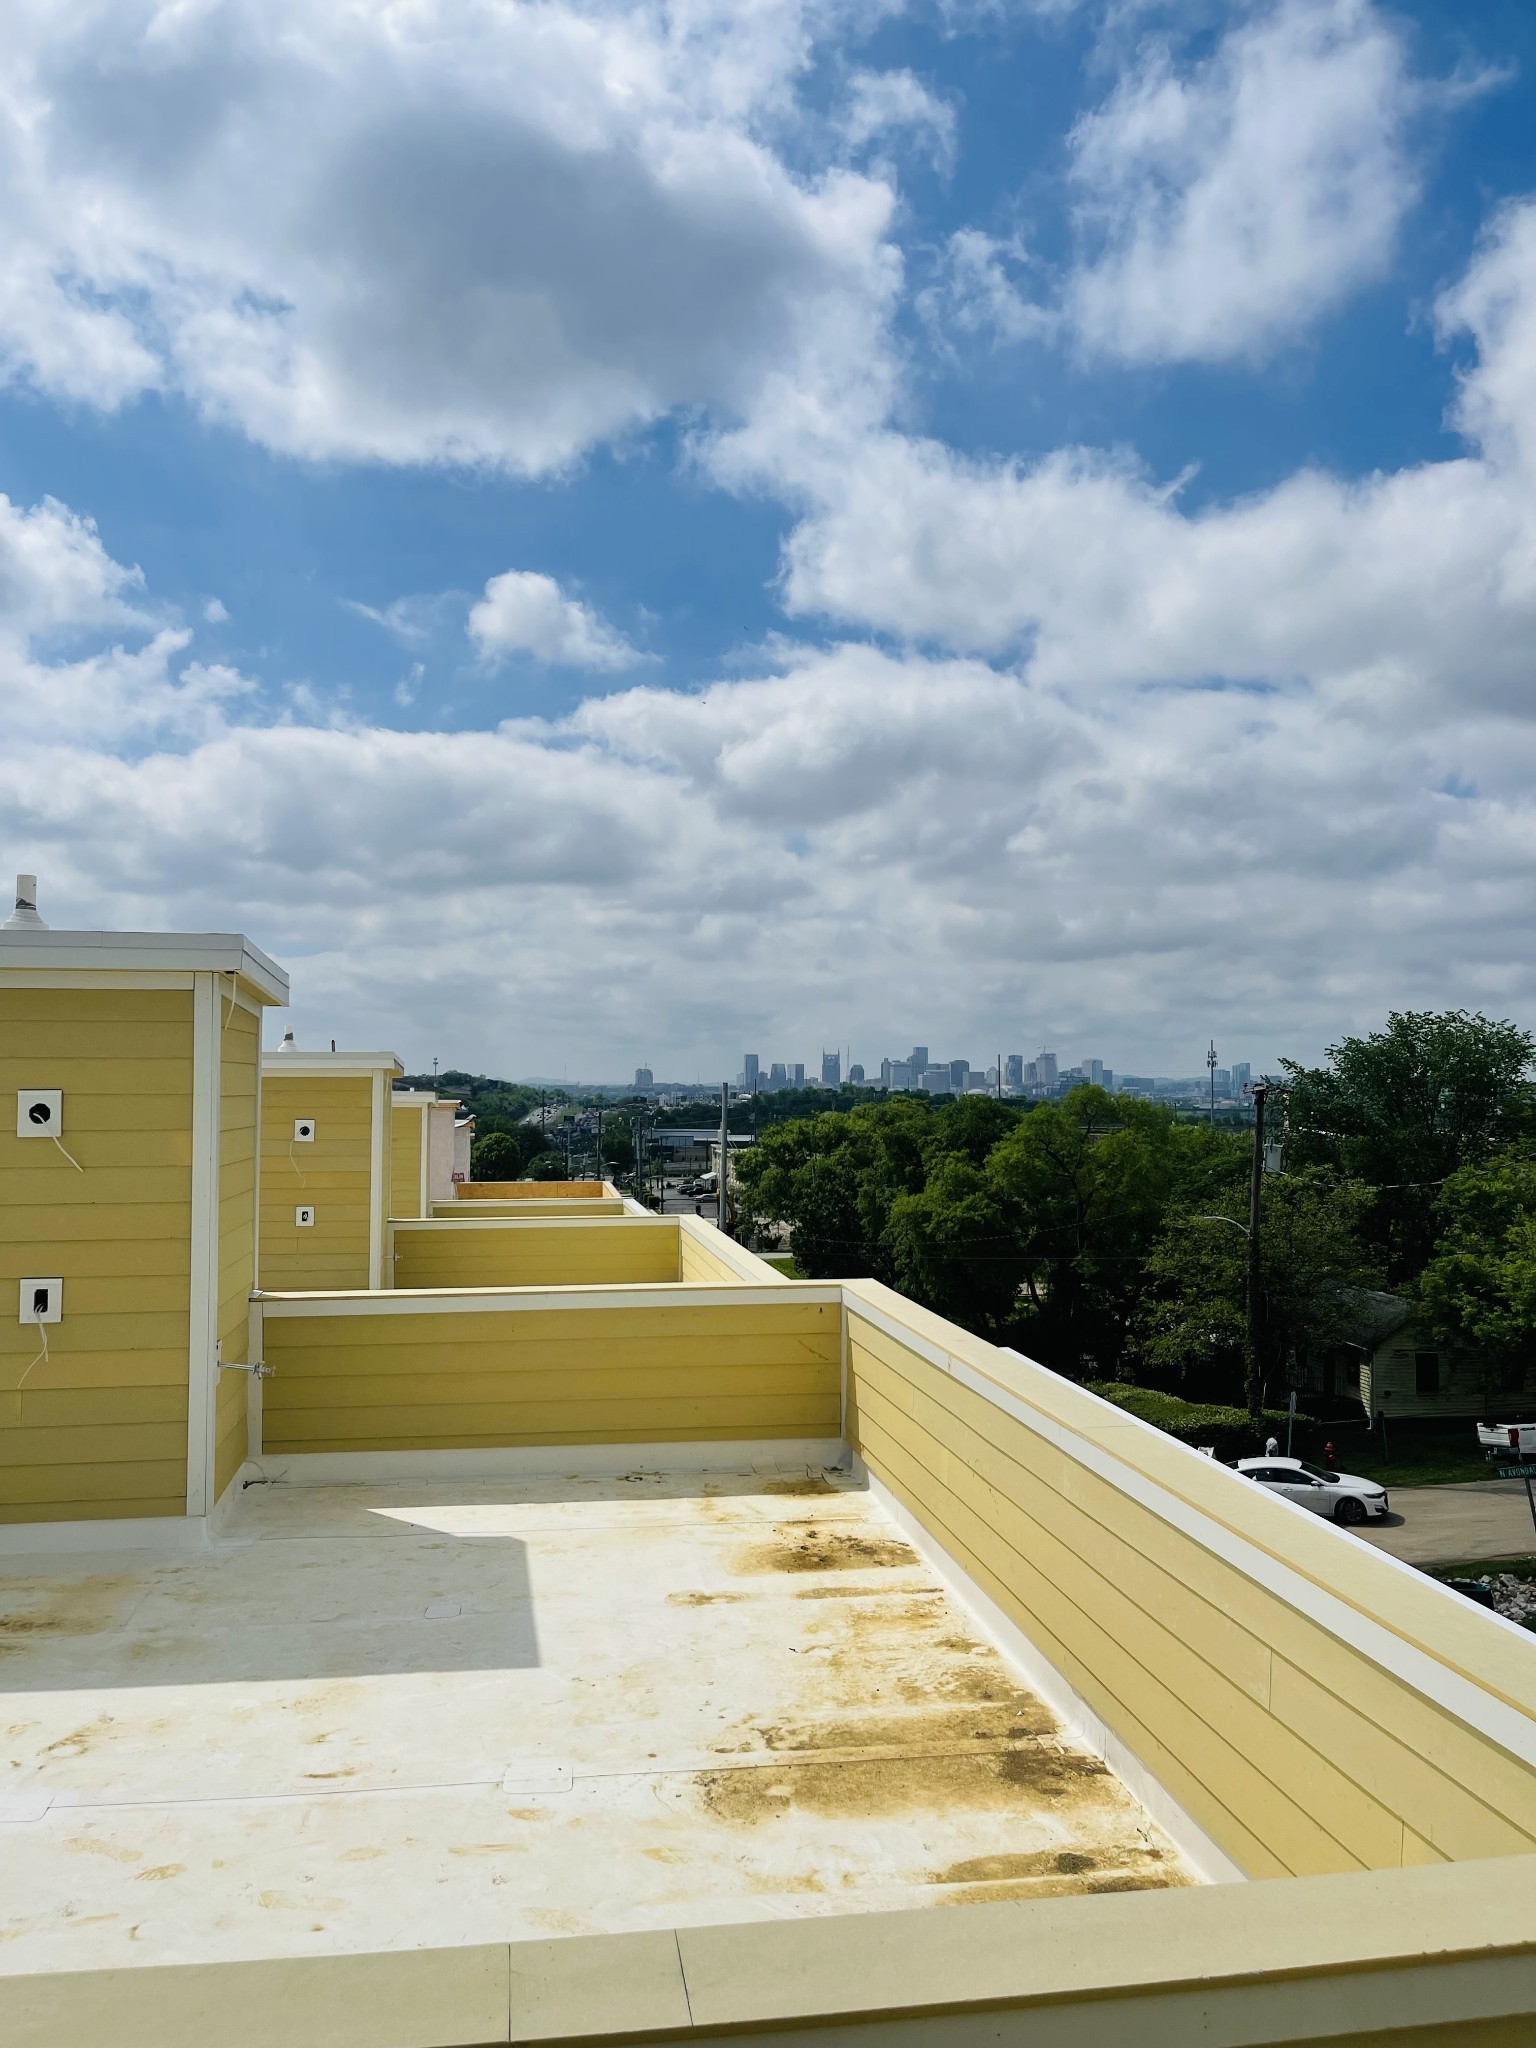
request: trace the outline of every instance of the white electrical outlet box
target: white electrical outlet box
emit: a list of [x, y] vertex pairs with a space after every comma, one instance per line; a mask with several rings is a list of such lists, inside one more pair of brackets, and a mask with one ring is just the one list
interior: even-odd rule
[[19, 1284], [19, 1321], [24, 1324], [57, 1323], [62, 1320], [62, 1279], [58, 1277], [44, 1278], [22, 1278]]
[[315, 1142], [316, 1127], [313, 1119], [304, 1117], [294, 1119], [293, 1142]]
[[313, 1227], [315, 1223], [315, 1211], [313, 1207], [308, 1205], [300, 1205], [295, 1208], [294, 1217], [296, 1227]]
[[21, 1089], [17, 1097], [17, 1136], [22, 1137], [58, 1138], [62, 1131], [62, 1091], [55, 1089]]

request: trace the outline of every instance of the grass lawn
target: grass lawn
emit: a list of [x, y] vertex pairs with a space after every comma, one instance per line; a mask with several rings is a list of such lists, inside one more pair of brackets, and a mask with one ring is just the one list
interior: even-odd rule
[[1443, 1581], [1475, 1580], [1493, 1575], [1504, 1575], [1527, 1581], [1536, 1580], [1536, 1556], [1526, 1555], [1508, 1558], [1484, 1559], [1449, 1565], [1439, 1565], [1429, 1568], [1430, 1575]]
[[1316, 1422], [1307, 1425], [1311, 1448], [1301, 1454], [1310, 1457], [1331, 1436], [1338, 1466], [1391, 1488], [1488, 1481], [1496, 1477], [1497, 1462], [1487, 1460], [1477, 1444], [1475, 1423], [1471, 1418], [1445, 1421], [1387, 1421], [1387, 1453], [1384, 1457], [1379, 1434], [1365, 1429], [1363, 1422], [1340, 1424], [1334, 1430]]
[[760, 1254], [766, 1262], [774, 1267], [788, 1279], [800, 1279], [806, 1277], [800, 1271], [792, 1255], [786, 1253]]

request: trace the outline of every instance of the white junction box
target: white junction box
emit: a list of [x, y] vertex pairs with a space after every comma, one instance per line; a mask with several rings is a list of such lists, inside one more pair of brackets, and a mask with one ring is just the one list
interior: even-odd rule
[[57, 1089], [20, 1089], [17, 1098], [17, 1136], [22, 1137], [36, 1137], [51, 1138], [59, 1136], [62, 1130], [62, 1091]]
[[313, 1227], [315, 1222], [315, 1209], [309, 1205], [300, 1205], [295, 1208], [294, 1219], [296, 1227]]
[[24, 1324], [56, 1324], [62, 1320], [62, 1279], [58, 1277], [21, 1278], [19, 1285], [19, 1321]]
[[316, 1128], [313, 1118], [301, 1117], [294, 1120], [293, 1131], [293, 1142], [315, 1142]]

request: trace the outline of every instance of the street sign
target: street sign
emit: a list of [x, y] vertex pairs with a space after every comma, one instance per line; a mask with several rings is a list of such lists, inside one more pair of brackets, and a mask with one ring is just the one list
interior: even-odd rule
[[1534, 1528], [1536, 1528], [1536, 1488], [1533, 1488], [1533, 1464], [1528, 1464], [1521, 1466], [1502, 1466], [1497, 1468], [1500, 1478], [1515, 1478], [1523, 1480], [1526, 1491]]
[[1536, 1475], [1536, 1459], [1523, 1465], [1509, 1466], [1500, 1466], [1495, 1469], [1499, 1478], [1509, 1478], [1528, 1479]]

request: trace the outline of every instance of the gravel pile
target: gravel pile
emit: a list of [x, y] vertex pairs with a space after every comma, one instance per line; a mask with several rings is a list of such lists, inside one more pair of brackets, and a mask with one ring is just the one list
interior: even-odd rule
[[1536, 1579], [1505, 1573], [1486, 1573], [1469, 1582], [1487, 1588], [1493, 1609], [1503, 1617], [1536, 1629]]

